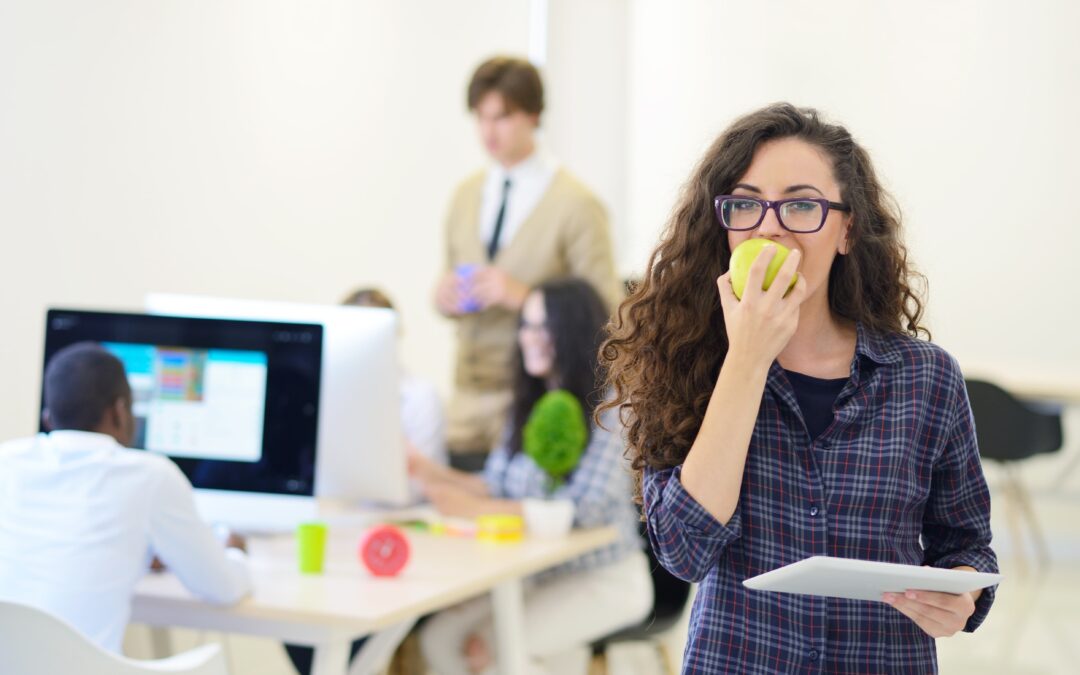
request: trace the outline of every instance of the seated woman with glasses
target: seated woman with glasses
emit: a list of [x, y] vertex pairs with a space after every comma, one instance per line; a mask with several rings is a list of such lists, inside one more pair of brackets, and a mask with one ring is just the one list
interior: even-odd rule
[[[410, 473], [421, 480], [432, 503], [445, 515], [467, 517], [496, 513], [528, 515], [549, 497], [573, 503], [575, 527], [616, 526], [619, 536], [613, 544], [532, 579], [525, 591], [523, 636], [533, 672], [569, 673], [567, 663], [579, 661], [583, 671], [588, 655], [584, 648], [597, 639], [642, 620], [653, 605], [652, 581], [640, 536], [621, 424], [615, 410], [602, 416], [601, 425], [589, 425], [587, 445], [576, 467], [552, 493], [547, 473], [523, 450], [523, 429], [537, 401], [548, 391], [560, 389], [575, 395], [585, 412], [580, 424], [584, 426], [604, 394], [597, 388], [597, 350], [609, 315], [592, 285], [577, 278], [545, 282], [527, 294], [520, 316], [516, 371], [510, 419], [503, 443], [488, 456], [482, 477], [464, 473], [415, 455], [410, 458]], [[430, 667], [439, 674], [479, 673], [494, 669], [492, 604], [486, 596], [435, 615], [421, 629], [421, 648]]]
[[[816, 111], [779, 103], [737, 119], [713, 144], [694, 171], [641, 283], [623, 305], [602, 353], [614, 397], [599, 408], [621, 407], [628, 416], [628, 443], [637, 479], [641, 481], [648, 533], [661, 563], [676, 576], [699, 583], [684, 661], [684, 673], [853, 672], [926, 673], [936, 671], [935, 638], [975, 629], [986, 618], [995, 589], [956, 595], [919, 591], [884, 595], [879, 603], [745, 589], [742, 580], [814, 555], [990, 572], [998, 571], [989, 528], [990, 508], [963, 378], [955, 360], [939, 347], [919, 339], [923, 306], [913, 284], [896, 209], [878, 181], [868, 155], [843, 127], [823, 121]], [[771, 286], [763, 290], [766, 268], [779, 249], [767, 245], [752, 265], [741, 300], [734, 293], [728, 264], [733, 248], [755, 237], [792, 249]]]

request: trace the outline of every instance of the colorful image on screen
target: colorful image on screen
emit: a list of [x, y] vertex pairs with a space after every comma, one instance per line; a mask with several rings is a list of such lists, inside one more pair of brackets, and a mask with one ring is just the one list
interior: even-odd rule
[[259, 351], [222, 350], [111, 342], [102, 344], [124, 363], [133, 394], [133, 406], [137, 424], [135, 446], [173, 456], [251, 462], [259, 461], [262, 453], [267, 371], [267, 354]]

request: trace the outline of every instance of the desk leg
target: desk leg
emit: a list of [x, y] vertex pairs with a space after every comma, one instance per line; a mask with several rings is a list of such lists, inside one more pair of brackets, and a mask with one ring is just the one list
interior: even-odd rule
[[150, 643], [150, 650], [152, 658], [157, 659], [162, 659], [167, 658], [173, 655], [172, 650], [171, 637], [168, 628], [153, 626], [148, 626]]
[[313, 661], [311, 675], [347, 675], [351, 642], [347, 640], [336, 640], [330, 642], [319, 644], [314, 647]]
[[500, 675], [523, 675], [526, 671], [526, 652], [524, 640], [524, 627], [523, 592], [521, 579], [512, 579], [496, 586], [492, 591], [497, 664]]
[[416, 623], [416, 619], [409, 619], [370, 635], [366, 640], [349, 667], [348, 675], [372, 675], [384, 671], [390, 663], [396, 650]]

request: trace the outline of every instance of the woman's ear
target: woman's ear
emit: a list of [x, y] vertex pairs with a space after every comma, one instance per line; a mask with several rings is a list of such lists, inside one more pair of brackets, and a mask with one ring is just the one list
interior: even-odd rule
[[844, 233], [837, 250], [839, 255], [847, 255], [851, 249], [851, 241], [852, 217], [848, 215], [844, 227]]

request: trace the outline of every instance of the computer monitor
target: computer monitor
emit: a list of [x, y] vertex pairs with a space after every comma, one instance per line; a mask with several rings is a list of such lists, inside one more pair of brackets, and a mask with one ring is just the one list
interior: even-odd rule
[[[50, 309], [46, 318], [45, 365], [59, 349], [85, 340], [99, 343], [123, 361], [132, 390], [136, 429], [135, 447], [170, 456], [198, 490], [197, 501], [204, 517], [243, 529], [278, 529], [315, 515], [314, 495], [318, 486], [316, 468], [322, 363], [323, 327], [315, 323], [246, 321], [60, 309]], [[262, 504], [248, 499], [234, 500], [237, 495], [263, 495]]]
[[408, 503], [410, 496], [401, 420], [397, 343], [397, 314], [390, 309], [221, 298], [173, 294], [153, 293], [145, 297], [145, 309], [151, 314], [298, 322], [317, 324], [323, 328], [321, 387], [315, 496], [400, 506]]

